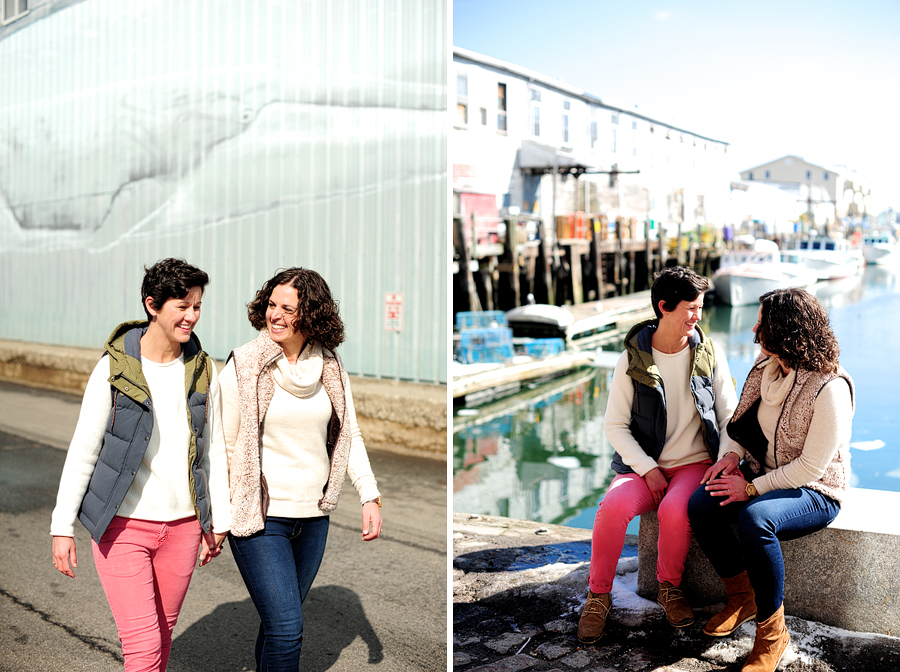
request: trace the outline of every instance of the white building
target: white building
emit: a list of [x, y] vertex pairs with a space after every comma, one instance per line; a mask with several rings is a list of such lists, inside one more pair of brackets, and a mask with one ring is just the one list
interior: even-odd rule
[[[685, 229], [710, 224], [721, 226], [728, 200], [728, 176], [724, 164], [729, 144], [663, 122], [633, 109], [613, 105], [574, 86], [512, 64], [454, 46], [450, 86], [456, 85], [456, 103], [449, 143], [453, 167], [454, 212], [467, 219], [475, 213], [479, 242], [490, 238], [499, 218], [511, 207], [540, 216], [548, 225], [558, 216], [580, 211], [605, 216], [610, 223], [617, 218], [664, 223], [671, 236], [680, 224]], [[621, 170], [614, 188], [607, 171]], [[633, 233], [643, 237], [642, 225]]]
[[809, 213], [814, 224], [827, 226], [837, 222], [846, 226], [858, 225], [864, 215], [869, 214], [867, 201], [871, 195], [871, 190], [855, 172], [841, 166], [827, 167], [808, 162], [800, 157], [789, 155], [773, 161], [742, 171], [741, 179], [748, 182], [760, 182], [774, 186], [792, 196], [800, 205], [799, 211]]

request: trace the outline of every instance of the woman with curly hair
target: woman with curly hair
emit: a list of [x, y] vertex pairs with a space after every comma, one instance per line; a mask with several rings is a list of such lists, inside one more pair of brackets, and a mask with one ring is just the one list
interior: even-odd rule
[[[827, 312], [814, 296], [801, 289], [776, 290], [762, 296], [754, 339], [762, 349], [749, 374], [727, 432], [734, 441], [733, 448], [709, 469], [689, 502], [689, 516], [695, 537], [723, 581], [728, 599], [724, 609], [708, 621], [703, 632], [714, 637], [728, 636], [741, 624], [755, 617], [757, 626], [754, 646], [742, 669], [746, 672], [770, 672], [775, 670], [791, 639], [785, 624], [783, 603], [785, 570], [779, 541], [801, 537], [827, 527], [839, 513], [841, 498], [849, 481], [851, 423], [854, 410], [854, 386], [851, 378], [838, 362], [839, 348]], [[729, 524], [737, 522], [736, 537]]]
[[381, 533], [381, 499], [356, 420], [349, 380], [335, 348], [345, 340], [337, 305], [324, 279], [313, 270], [289, 267], [265, 282], [248, 306], [249, 322], [260, 331], [258, 338], [234, 350], [221, 374], [224, 434], [228, 457], [232, 512], [230, 547], [261, 620], [255, 648], [256, 670], [298, 670], [303, 630], [302, 606], [318, 570], [325, 549], [330, 513], [335, 509], [346, 473], [358, 492], [362, 507], [362, 540], [375, 540]]

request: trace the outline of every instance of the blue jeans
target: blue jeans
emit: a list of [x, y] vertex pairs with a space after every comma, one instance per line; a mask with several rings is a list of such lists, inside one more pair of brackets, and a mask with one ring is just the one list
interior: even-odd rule
[[[777, 490], [766, 493], [746, 502], [735, 502], [725, 506], [719, 504], [725, 498], [712, 496], [701, 485], [689, 500], [688, 513], [695, 538], [720, 577], [731, 578], [746, 570], [755, 594], [758, 621], [763, 621], [776, 612], [783, 602], [785, 573], [783, 558], [779, 541], [799, 538], [824, 528], [834, 520], [840, 510], [840, 505], [830, 498], [808, 488]], [[730, 524], [737, 522], [737, 537], [732, 531]]]
[[325, 548], [330, 518], [326, 517], [298, 519], [267, 517], [265, 529], [249, 537], [229, 536], [230, 545], [237, 565], [261, 620], [255, 650], [257, 672], [297, 672], [302, 643], [303, 623], [302, 605], [316, 576]]

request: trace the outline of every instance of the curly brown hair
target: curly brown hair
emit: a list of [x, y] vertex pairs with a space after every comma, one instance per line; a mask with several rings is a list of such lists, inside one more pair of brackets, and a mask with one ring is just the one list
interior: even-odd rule
[[334, 300], [327, 284], [320, 274], [309, 269], [294, 267], [280, 270], [275, 275], [265, 282], [252, 301], [247, 305], [249, 321], [257, 331], [266, 328], [266, 313], [271, 295], [274, 289], [281, 285], [290, 285], [297, 291], [298, 299], [297, 317], [292, 327], [311, 341], [320, 343], [324, 347], [334, 351], [345, 339], [343, 322], [340, 317], [338, 303]]
[[830, 324], [829, 314], [816, 297], [803, 289], [792, 288], [772, 291], [760, 296], [761, 312], [754, 342], [780, 358], [786, 365], [795, 370], [801, 369], [822, 372], [834, 372], [838, 370], [840, 349]]

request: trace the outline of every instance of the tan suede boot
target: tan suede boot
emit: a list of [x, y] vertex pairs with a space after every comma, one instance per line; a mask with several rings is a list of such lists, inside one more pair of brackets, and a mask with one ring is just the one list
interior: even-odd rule
[[729, 635], [742, 624], [754, 618], [757, 612], [755, 601], [755, 596], [746, 571], [734, 577], [722, 579], [728, 599], [724, 609], [716, 615], [710, 618], [704, 629], [705, 634], [716, 637], [723, 637]]
[[604, 631], [608, 614], [612, 605], [610, 593], [594, 593], [590, 589], [579, 621], [577, 635], [578, 641], [584, 644], [592, 644], [600, 639]]
[[757, 631], [753, 648], [742, 668], [742, 672], [774, 672], [790, 642], [790, 636], [785, 624], [783, 604], [775, 613], [763, 622], [757, 622]]
[[683, 595], [681, 589], [672, 585], [667, 581], [659, 584], [657, 603], [661, 605], [665, 612], [667, 619], [671, 625], [677, 628], [681, 628], [686, 627], [694, 623], [694, 614], [690, 605]]

